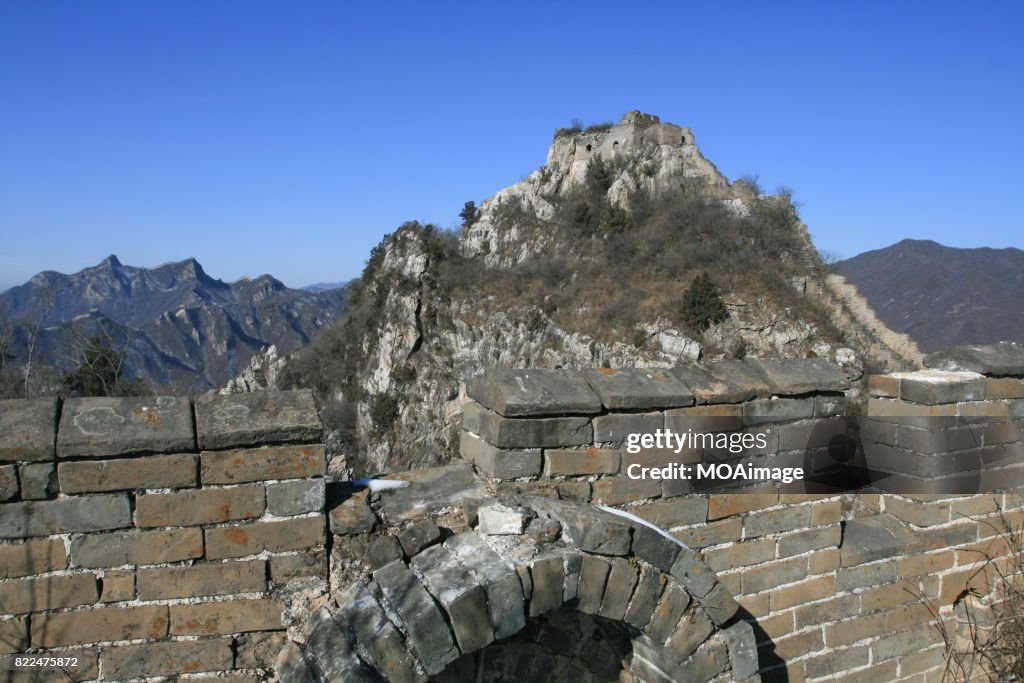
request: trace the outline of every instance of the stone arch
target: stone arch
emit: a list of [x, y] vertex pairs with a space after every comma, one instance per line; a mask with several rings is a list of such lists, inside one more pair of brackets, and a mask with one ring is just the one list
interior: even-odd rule
[[756, 680], [758, 665], [753, 628], [738, 616], [738, 604], [696, 554], [659, 529], [582, 504], [536, 497], [483, 504], [478, 526], [378, 566], [369, 577], [353, 581], [300, 627], [304, 642], [289, 641], [278, 658], [277, 668], [281, 683], [316, 680], [433, 682], [530, 680], [529, 668], [551, 667], [550, 674], [574, 681], [607, 680], [609, 666], [618, 670], [622, 680], [668, 683], [673, 681]]

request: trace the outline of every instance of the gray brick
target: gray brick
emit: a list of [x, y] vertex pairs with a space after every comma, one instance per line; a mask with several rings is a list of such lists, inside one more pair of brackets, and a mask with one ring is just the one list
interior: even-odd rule
[[15, 465], [4, 465], [0, 467], [0, 502], [4, 502], [9, 500], [18, 496], [19, 492], [19, 486], [17, 473], [17, 469]]
[[529, 617], [535, 617], [553, 610], [561, 606], [563, 602], [565, 582], [564, 577], [564, 562], [562, 556], [543, 556], [531, 560], [529, 564], [531, 581], [533, 585], [533, 590], [529, 607]]
[[690, 596], [677, 581], [670, 581], [664, 590], [652, 617], [647, 626], [643, 629], [655, 642], [662, 643], [674, 633], [680, 619], [690, 604]]
[[374, 579], [380, 586], [386, 599], [399, 615], [407, 628], [410, 640], [426, 671], [432, 675], [438, 674], [450, 663], [459, 657], [452, 635], [441, 613], [423, 587], [405, 564], [397, 560], [374, 572]]
[[324, 510], [325, 500], [325, 480], [321, 478], [297, 480], [266, 484], [267, 513], [277, 516], [291, 516]]
[[685, 616], [680, 624], [668, 638], [663, 649], [663, 656], [676, 665], [684, 661], [694, 653], [713, 633], [714, 627], [709, 619], [701, 611], [692, 611], [689, 615]]
[[537, 476], [541, 470], [542, 454], [540, 448], [512, 449], [497, 448], [472, 433], [463, 431], [460, 436], [460, 454], [463, 459], [472, 463], [492, 477], [500, 479], [510, 479]]
[[194, 487], [197, 483], [197, 456], [185, 454], [169, 455], [151, 455], [142, 457], [95, 461], [61, 462], [58, 466], [58, 475], [61, 491], [69, 494], [87, 492], [104, 492], [125, 490]]
[[276, 660], [274, 669], [281, 683], [315, 683], [317, 678], [306, 659], [301, 647], [290, 640], [281, 651]]
[[398, 539], [406, 555], [412, 557], [427, 547], [441, 540], [441, 532], [432, 519], [424, 519], [399, 532]]
[[234, 664], [230, 637], [189, 641], [155, 642], [138, 645], [123, 645], [104, 648], [101, 658], [104, 677], [109, 680], [134, 679], [164, 675], [175, 675], [184, 671], [197, 672], [230, 670]]
[[564, 449], [549, 449], [544, 452], [544, 473], [546, 477], [603, 474], [610, 474], [615, 473], [619, 470], [620, 455], [619, 451], [614, 449], [601, 449], [591, 448], [570, 450]]
[[767, 423], [812, 418], [814, 411], [814, 398], [781, 398], [779, 399], [765, 399], [752, 401], [744, 404], [744, 422], [748, 425], [758, 425]]
[[139, 452], [156, 452], [160, 453], [192, 451], [195, 443], [192, 427], [191, 405], [187, 399], [169, 396], [131, 398], [99, 397], [70, 399], [64, 402], [57, 439], [57, 450], [61, 457], [78, 456], [108, 456]]
[[581, 572], [577, 596], [579, 600], [578, 609], [583, 612], [596, 615], [600, 609], [606, 583], [611, 567], [609, 562], [598, 557], [583, 554]]
[[207, 394], [197, 399], [195, 405], [196, 430], [199, 449], [216, 449], [275, 443], [315, 442], [322, 438], [322, 428], [311, 392], [307, 390], [289, 391], [265, 391], [227, 395]]
[[393, 561], [402, 559], [404, 555], [401, 545], [396, 536], [382, 536], [372, 541], [367, 550], [367, 558], [372, 569], [378, 569]]
[[739, 606], [724, 584], [718, 583], [705, 597], [698, 600], [703, 610], [717, 626], [721, 626], [728, 622], [739, 611]]
[[605, 555], [626, 555], [630, 550], [632, 528], [620, 518], [593, 508], [588, 508], [553, 500], [533, 499], [530, 504], [538, 511], [546, 514], [561, 523], [564, 534], [577, 549], [586, 552], [592, 552]]
[[164, 531], [128, 531], [105, 534], [91, 534], [72, 537], [71, 546], [71, 562], [74, 567], [114, 567], [129, 565], [159, 564], [197, 558], [203, 555], [203, 533], [197, 527]]
[[740, 620], [723, 630], [723, 633], [728, 644], [728, 652], [733, 678], [738, 681], [745, 681], [755, 676], [759, 669], [759, 661], [754, 632], [751, 624], [745, 621]]
[[749, 515], [744, 520], [745, 538], [751, 538], [808, 527], [810, 523], [811, 510], [810, 506], [794, 506], [786, 508], [761, 512], [755, 515]]
[[642, 572], [627, 610], [623, 620], [638, 629], [643, 629], [651, 619], [667, 580], [666, 575], [652, 567], [648, 567]]
[[33, 536], [45, 536], [62, 533], [99, 531], [131, 526], [131, 512], [127, 495], [97, 495], [46, 501], [9, 503], [0, 507], [0, 538], [23, 538]]
[[778, 395], [801, 395], [829, 391], [841, 391], [849, 388], [850, 382], [840, 368], [822, 359], [751, 359], [744, 361], [750, 366], [758, 368], [761, 376], [765, 377], [772, 393]]
[[615, 413], [593, 417], [594, 442], [599, 443], [615, 443], [624, 442], [629, 434], [638, 433], [651, 433], [664, 427], [664, 414], [660, 412], [638, 414], [632, 413]]
[[506, 449], [527, 449], [587, 445], [591, 445], [593, 433], [589, 417], [523, 418], [508, 418], [481, 407], [477, 404], [469, 403], [464, 406], [464, 427], [469, 431], [473, 432], [495, 447]]
[[43, 399], [8, 399], [0, 400], [0, 462], [28, 462], [51, 461], [55, 458], [55, 445], [57, 421], [57, 400], [50, 398]]
[[584, 370], [584, 376], [600, 399], [605, 408], [609, 410], [639, 410], [657, 408], [673, 408], [691, 405], [695, 402], [692, 392], [676, 377], [666, 370], [633, 368], [619, 369], [600, 368]]
[[707, 520], [708, 508], [708, 497], [683, 497], [665, 501], [649, 503], [631, 509], [632, 512], [662, 528], [670, 528], [678, 526], [702, 523]]
[[490, 623], [485, 593], [483, 589], [451, 550], [442, 546], [432, 546], [412, 559], [411, 566], [421, 575], [428, 590], [438, 600], [449, 616], [458, 646], [463, 653], [473, 652], [493, 642], [494, 636]]
[[329, 609], [322, 607], [307, 621], [306, 653], [325, 681], [348, 681], [371, 680], [355, 652], [347, 634], [338, 624]]
[[23, 500], [44, 500], [57, 493], [58, 487], [55, 463], [50, 462], [46, 463], [35, 463], [20, 465], [19, 470], [19, 475], [21, 486], [21, 496]]
[[445, 545], [453, 550], [476, 577], [485, 591], [492, 624], [496, 638], [501, 639], [516, 633], [525, 626], [525, 613], [523, 588], [518, 573], [506, 564], [486, 543], [479, 535], [470, 532], [455, 535], [445, 541]]
[[491, 368], [468, 380], [465, 394], [482, 405], [506, 417], [517, 417], [573, 413], [582, 414], [593, 414], [601, 411], [601, 402], [580, 372], [566, 369], [555, 370]]
[[747, 375], [736, 375], [730, 371], [733, 366], [723, 367], [720, 363], [698, 364], [675, 366], [672, 371], [680, 381], [690, 389], [698, 404], [720, 404], [739, 403], [764, 394], [768, 389], [766, 382], [762, 380], [752, 383]]
[[900, 377], [900, 397], [904, 400], [927, 405], [932, 405], [954, 403], [961, 401], [970, 401], [981, 400], [985, 399], [987, 383], [983, 377], [942, 382], [928, 381], [917, 378], [915, 373], [907, 373]]
[[717, 582], [717, 575], [703, 563], [693, 551], [684, 548], [679, 554], [669, 573], [680, 581], [689, 593], [697, 598], [703, 598], [708, 594]]
[[633, 533], [632, 551], [634, 555], [646, 561], [650, 564], [664, 571], [670, 571], [681, 549], [680, 544], [672, 538], [668, 537], [646, 526], [638, 526]]
[[623, 558], [614, 558], [606, 584], [603, 598], [598, 614], [603, 617], [616, 621], [621, 621], [624, 616], [638, 579], [638, 570], [635, 564]]
[[350, 626], [360, 644], [366, 649], [378, 671], [382, 673], [385, 680], [395, 683], [422, 683], [426, 676], [418, 675], [408, 663], [409, 657], [403, 637], [387, 618], [383, 609], [364, 582], [356, 581], [337, 597], [341, 607], [339, 618]]

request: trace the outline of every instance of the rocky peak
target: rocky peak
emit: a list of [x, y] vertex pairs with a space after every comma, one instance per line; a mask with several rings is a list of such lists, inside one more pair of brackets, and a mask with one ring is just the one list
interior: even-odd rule
[[[585, 186], [591, 163], [599, 159], [610, 176], [606, 197], [612, 205], [630, 213], [633, 198], [643, 196], [655, 201], [693, 187], [727, 202], [737, 213], [743, 213], [752, 197], [745, 187], [732, 188], [726, 178], [701, 153], [689, 128], [670, 123], [662, 123], [659, 117], [634, 110], [626, 114], [618, 124], [592, 126], [585, 129], [558, 129], [549, 149], [545, 165], [520, 182], [499, 192], [481, 204], [479, 219], [463, 233], [462, 251], [465, 256], [482, 256], [490, 266], [511, 266], [543, 251], [544, 240], [522, 240], [518, 231], [503, 229], [501, 217], [511, 211], [519, 211], [543, 221], [550, 220], [556, 215], [558, 201]], [[515, 245], [510, 254], [509, 245]]]

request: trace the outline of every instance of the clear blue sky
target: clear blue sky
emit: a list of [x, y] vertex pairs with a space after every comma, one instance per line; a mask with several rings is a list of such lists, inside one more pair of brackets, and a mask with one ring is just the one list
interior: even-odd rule
[[354, 278], [381, 237], [410, 218], [452, 226], [464, 200], [480, 201], [542, 165], [554, 129], [576, 118], [595, 123], [637, 108], [693, 129], [700, 149], [731, 179], [757, 172], [766, 188], [791, 185], [818, 247], [849, 256], [909, 237], [933, 239], [952, 246], [1024, 247], [1024, 125], [1024, 5], [1018, 2], [960, 3], [943, 2], [517, 3], [403, 3], [216, 1], [90, 2], [11, 0], [0, 4], [0, 290], [45, 269], [73, 272], [115, 252], [125, 264], [149, 266], [194, 255], [213, 276], [227, 280], [269, 272], [293, 286]]

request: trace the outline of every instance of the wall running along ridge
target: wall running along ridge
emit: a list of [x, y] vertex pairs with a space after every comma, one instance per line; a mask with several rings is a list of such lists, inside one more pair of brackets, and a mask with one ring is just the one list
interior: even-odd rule
[[[838, 369], [819, 361], [741, 361], [654, 370], [489, 370], [468, 383], [461, 463], [397, 474], [409, 487], [372, 493], [344, 482], [326, 486], [319, 425], [309, 393], [291, 392], [217, 397], [191, 406], [184, 398], [0, 402], [0, 652], [78, 653], [88, 661], [68, 678], [111, 680], [185, 672], [230, 672], [234, 679], [448, 681], [516, 679], [662, 681], [935, 680], [946, 655], [935, 625], [940, 618], [955, 629], [966, 609], [984, 609], [998, 579], [984, 555], [1003, 561], [1009, 552], [998, 523], [1024, 524], [1021, 497], [1024, 352], [1000, 363], [985, 352], [930, 360], [956, 374], [908, 373], [871, 378], [867, 415], [845, 416], [847, 382]], [[868, 492], [848, 493], [845, 479], [786, 485], [751, 481], [709, 493], [690, 482], [633, 480], [623, 474], [632, 462], [664, 463], [680, 454], [626, 452], [626, 434], [666, 429], [766, 433], [768, 447], [736, 456], [751, 462], [805, 464], [816, 473], [838, 460], [870, 473]], [[598, 509], [595, 502], [613, 506], [653, 525]], [[713, 452], [681, 454], [690, 460], [731, 457]]]

